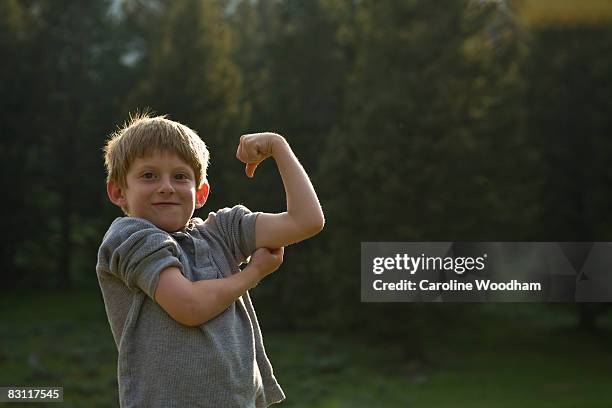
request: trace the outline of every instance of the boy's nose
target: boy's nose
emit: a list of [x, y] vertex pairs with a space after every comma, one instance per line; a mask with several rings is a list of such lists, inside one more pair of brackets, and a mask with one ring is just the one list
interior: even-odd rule
[[158, 189], [158, 193], [162, 194], [167, 193], [173, 193], [175, 190], [169, 178], [164, 177], [161, 181], [160, 185]]

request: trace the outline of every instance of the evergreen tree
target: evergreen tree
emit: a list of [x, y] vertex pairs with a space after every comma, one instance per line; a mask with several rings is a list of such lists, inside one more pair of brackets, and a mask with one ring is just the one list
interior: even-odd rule
[[[100, 187], [97, 181], [103, 178], [99, 161], [100, 131], [99, 126], [110, 112], [113, 100], [107, 92], [113, 88], [109, 72], [113, 67], [111, 24], [108, 18], [109, 2], [84, 3], [31, 1], [3, 3], [7, 27], [12, 27], [14, 36], [5, 43], [10, 58], [1, 85], [9, 87], [7, 105], [15, 107], [3, 111], [7, 118], [7, 133], [14, 142], [8, 164], [19, 167], [24, 178], [23, 193], [15, 194], [15, 217], [7, 217], [6, 223], [17, 223], [10, 228], [18, 238], [6, 247], [14, 256], [8, 256], [19, 278], [10, 278], [11, 283], [37, 287], [58, 286], [64, 288], [72, 286], [75, 266], [90, 265], [90, 257], [95, 257], [96, 228], [97, 222], [91, 213], [98, 214]], [[77, 175], [92, 175], [86, 182]], [[35, 237], [31, 231], [38, 231]], [[91, 274], [86, 274], [91, 282]]]
[[[536, 150], [529, 147], [524, 132], [524, 112], [520, 105], [522, 92], [521, 61], [523, 57], [521, 33], [498, 3], [478, 5], [471, 2], [434, 3], [424, 1], [402, 2], [365, 2], [359, 3], [354, 33], [355, 64], [350, 74], [345, 109], [340, 124], [329, 139], [321, 170], [327, 223], [334, 232], [328, 236], [320, 288], [329, 287], [328, 299], [337, 303], [328, 310], [343, 310], [343, 314], [327, 316], [349, 327], [365, 327], [370, 334], [397, 330], [397, 336], [414, 339], [410, 332], [426, 327], [424, 317], [414, 305], [359, 305], [360, 241], [430, 241], [527, 239], [526, 229], [538, 215], [533, 192], [537, 185], [530, 180]], [[340, 308], [339, 304], [351, 306], [350, 320], [346, 318], [348, 307]]]
[[[138, 30], [142, 33], [143, 55], [133, 68], [142, 74], [126, 102], [126, 112], [148, 107], [158, 114], [169, 114], [170, 118], [184, 123], [197, 131], [211, 149], [211, 169], [208, 174], [211, 185], [211, 196], [206, 208], [215, 209], [236, 200], [232, 183], [239, 176], [243, 176], [234, 156], [241, 130], [247, 117], [247, 111], [240, 98], [242, 83], [241, 74], [231, 57], [235, 39], [232, 31], [224, 16], [223, 11], [216, 2], [191, 0], [178, 2], [161, 2], [143, 12], [147, 15], [146, 21], [129, 20], [136, 25], [141, 24]], [[234, 173], [229, 173], [228, 169], [236, 169]]]

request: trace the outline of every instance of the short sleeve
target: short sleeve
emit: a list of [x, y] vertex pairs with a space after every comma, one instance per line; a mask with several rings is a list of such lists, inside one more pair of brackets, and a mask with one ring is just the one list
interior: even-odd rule
[[244, 206], [237, 205], [231, 208], [224, 208], [219, 210], [215, 213], [211, 212], [208, 217], [207, 222], [214, 221], [217, 230], [223, 240], [227, 245], [234, 258], [236, 265], [243, 263], [255, 250], [255, 229], [256, 219], [259, 213], [254, 213]]
[[101, 259], [108, 267], [108, 271], [122, 280], [131, 291], [142, 290], [153, 300], [160, 273], [168, 267], [177, 267], [182, 271], [183, 267], [179, 259], [180, 250], [175, 240], [167, 233], [146, 220], [132, 217], [126, 217], [115, 220], [105, 236], [99, 252], [99, 265]]

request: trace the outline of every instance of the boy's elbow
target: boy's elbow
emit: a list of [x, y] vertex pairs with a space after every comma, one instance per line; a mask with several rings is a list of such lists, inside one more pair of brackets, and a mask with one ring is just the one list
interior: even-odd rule
[[325, 225], [325, 219], [322, 213], [321, 214], [316, 224], [316, 234], [317, 234], [322, 231]]
[[325, 220], [323, 214], [321, 213], [320, 215], [309, 222], [305, 229], [308, 236], [309, 237], [311, 237], [319, 233], [323, 230], [325, 224]]
[[199, 326], [198, 315], [198, 309], [196, 304], [192, 301], [184, 301], [180, 308], [169, 313], [172, 318], [179, 323], [185, 326], [192, 327]]
[[200, 321], [199, 316], [197, 305], [194, 302], [185, 308], [185, 312], [181, 319], [176, 321], [182, 324], [189, 327], [196, 327], [204, 323]]

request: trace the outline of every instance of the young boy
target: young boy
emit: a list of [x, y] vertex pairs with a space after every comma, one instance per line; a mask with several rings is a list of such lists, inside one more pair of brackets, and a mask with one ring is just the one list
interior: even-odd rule
[[[285, 397], [273, 374], [271, 365], [265, 353], [261, 332], [248, 291], [282, 263], [283, 247], [316, 235], [324, 225], [323, 213], [308, 177], [284, 138], [271, 132], [241, 136], [236, 157], [245, 163], [247, 176], [252, 177], [258, 164], [269, 156], [275, 159], [286, 191], [287, 211], [279, 214], [255, 213], [240, 205], [210, 213], [205, 221], [192, 217], [194, 210], [203, 206], [208, 196], [209, 186], [206, 180], [208, 152], [204, 143], [192, 129], [163, 117], [139, 116], [112, 135], [105, 147], [105, 163], [108, 174], [107, 190], [110, 201], [122, 208], [127, 217], [117, 218], [104, 236], [98, 255], [97, 274], [113, 336], [118, 350], [118, 382], [121, 407], [200, 407], [223, 408], [263, 407], [282, 401]], [[242, 270], [238, 267], [250, 257], [250, 263]]]

